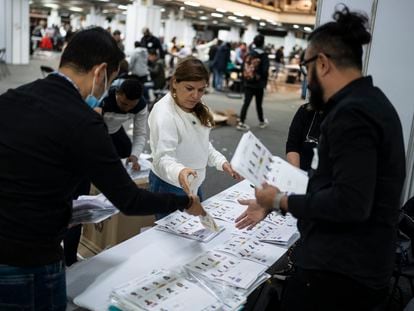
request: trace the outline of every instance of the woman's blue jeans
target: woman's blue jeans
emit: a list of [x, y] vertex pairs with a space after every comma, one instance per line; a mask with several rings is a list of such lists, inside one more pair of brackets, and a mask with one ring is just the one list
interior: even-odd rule
[[62, 261], [54, 263], [42, 266], [32, 267], [17, 267], [5, 265], [0, 265], [0, 310], [5, 311], [19, 310], [20, 311], [65, 311], [67, 302], [66, 291], [65, 267]]
[[[151, 192], [164, 193], [171, 193], [184, 196], [187, 196], [183, 189], [170, 184], [164, 181], [157, 176], [151, 171], [150, 170], [149, 179], [149, 189]], [[155, 216], [157, 220], [163, 218], [169, 214], [170, 213], [156, 213]], [[202, 193], [200, 187], [197, 194], [199, 197], [201, 202], [202, 198]]]

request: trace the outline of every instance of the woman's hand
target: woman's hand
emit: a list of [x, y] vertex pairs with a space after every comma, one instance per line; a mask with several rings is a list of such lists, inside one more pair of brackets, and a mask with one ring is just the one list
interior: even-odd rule
[[225, 162], [222, 167], [224, 172], [225, 172], [229, 175], [234, 179], [238, 180], [239, 181], [243, 180], [243, 176], [242, 178], [237, 172], [233, 170], [231, 164], [229, 162]]
[[190, 185], [189, 176], [193, 176], [193, 178], [197, 178], [197, 174], [195, 170], [189, 168], [185, 168], [181, 170], [178, 177], [180, 186], [181, 186], [184, 191], [189, 195], [191, 195], [190, 189]]

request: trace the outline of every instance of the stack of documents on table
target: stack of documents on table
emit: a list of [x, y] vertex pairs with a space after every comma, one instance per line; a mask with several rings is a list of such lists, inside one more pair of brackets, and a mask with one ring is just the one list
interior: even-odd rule
[[[136, 171], [132, 169], [132, 165], [131, 163], [125, 164], [125, 168], [128, 173], [133, 180], [137, 180], [141, 179], [148, 178], [151, 168], [152, 170], [152, 165], [150, 161], [148, 160], [149, 156], [147, 155], [141, 154], [140, 159], [139, 157], [138, 162], [140, 166], [140, 170]], [[122, 159], [123, 163], [125, 163], [126, 159]]]
[[[155, 222], [157, 224], [156, 229], [179, 235], [180, 236], [204, 242], [208, 242], [223, 230], [224, 230], [224, 227], [219, 227], [215, 224], [210, 228], [206, 228], [206, 221], [201, 221], [199, 217], [192, 216], [186, 213], [179, 211], [175, 211], [175, 212]], [[210, 220], [214, 222], [211, 217]]]
[[229, 190], [224, 191], [217, 195], [216, 198], [218, 200], [227, 201], [235, 203], [238, 203], [239, 200], [244, 200], [255, 199], [254, 190], [252, 187], [250, 192], [246, 192], [235, 189]]
[[218, 298], [200, 284], [196, 282], [190, 282], [181, 274], [175, 272], [164, 270], [158, 270], [149, 274], [142, 278], [137, 278], [118, 288], [113, 290], [111, 294], [111, 304], [116, 307], [122, 310], [139, 310], [160, 311], [164, 310], [179, 311], [189, 311], [198, 310], [205, 311], [222, 310], [223, 303], [217, 299]]
[[238, 203], [228, 202], [220, 200], [211, 199], [202, 203], [203, 208], [214, 218], [222, 220], [227, 222], [234, 223], [237, 217], [238, 217], [245, 211], [246, 207]]
[[259, 241], [269, 243], [281, 245], [289, 245], [292, 239], [297, 233], [297, 226], [280, 226], [264, 221], [262, 221], [255, 226], [252, 230], [242, 229], [244, 230], [239, 230], [235, 229], [232, 233], [238, 235], [250, 237]]
[[94, 196], [86, 195], [78, 197], [78, 199], [73, 201], [72, 218], [70, 224], [72, 225], [84, 223], [98, 223], [106, 219], [119, 212], [119, 210], [102, 194]]
[[299, 194], [305, 194], [308, 181], [307, 173], [293, 166], [279, 157], [273, 156], [265, 146], [249, 131], [243, 135], [237, 147], [234, 155], [231, 161], [232, 167], [241, 175], [252, 183], [257, 187], [266, 182], [279, 188], [281, 191]]
[[285, 253], [285, 249], [280, 248], [274, 245], [263, 243], [256, 239], [252, 237], [246, 236], [234, 236], [228, 240], [224, 243], [216, 247], [214, 250], [231, 254], [239, 258], [249, 260], [265, 265], [269, 267], [273, 264]]
[[214, 282], [220, 282], [229, 286], [248, 290], [254, 286], [262, 277], [264, 275], [267, 268], [266, 266], [249, 260], [243, 260], [232, 255], [212, 250], [214, 251], [209, 251], [197, 257], [185, 265], [185, 268], [194, 273], [202, 276]]

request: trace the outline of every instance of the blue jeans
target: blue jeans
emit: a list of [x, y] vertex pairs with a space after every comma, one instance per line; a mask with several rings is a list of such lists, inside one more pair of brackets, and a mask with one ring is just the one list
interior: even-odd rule
[[213, 69], [214, 73], [214, 77], [213, 75], [214, 81], [214, 85], [216, 90], [221, 91], [223, 88], [223, 80], [224, 72], [220, 71], [217, 69]]
[[62, 260], [52, 264], [34, 267], [17, 267], [5, 265], [0, 265], [0, 310], [9, 311], [15, 310], [24, 311], [51, 311], [66, 310], [66, 304], [67, 302], [66, 291], [65, 268]]
[[[151, 171], [150, 170], [149, 179], [149, 189], [151, 192], [164, 193], [171, 193], [184, 196], [187, 196], [183, 189], [170, 184], [164, 181], [157, 176]], [[161, 219], [168, 215], [168, 213], [156, 213], [155, 216], [157, 220]], [[199, 187], [197, 195], [199, 196], [201, 202], [202, 198], [202, 193], [200, 188]]]

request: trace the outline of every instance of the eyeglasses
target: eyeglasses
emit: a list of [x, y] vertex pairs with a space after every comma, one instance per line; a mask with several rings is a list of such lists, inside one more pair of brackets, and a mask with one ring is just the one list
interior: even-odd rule
[[[319, 56], [322, 53], [318, 53], [318, 54], [312, 57], [307, 60], [302, 61], [299, 65], [300, 66], [300, 70], [305, 77], [307, 76], [308, 72], [307, 68], [307, 64], [308, 64], [315, 61]], [[331, 55], [327, 54], [324, 54], [326, 57], [331, 58]]]

